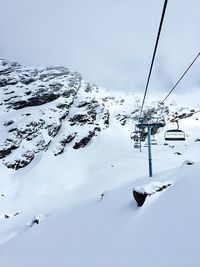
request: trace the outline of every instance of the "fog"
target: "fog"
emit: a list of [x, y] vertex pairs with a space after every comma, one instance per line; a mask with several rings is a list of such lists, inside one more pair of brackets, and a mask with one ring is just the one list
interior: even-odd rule
[[[18, 61], [25, 66], [29, 65], [33, 66], [64, 65], [73, 70], [79, 71], [84, 79], [111, 90], [144, 90], [159, 24], [162, 9], [164, 1], [158, 0], [52, 0], [0, 0], [1, 11], [0, 22], [0, 56], [7, 59]], [[174, 1], [169, 0], [156, 58], [148, 93], [158, 92], [165, 94], [174, 84], [200, 50], [200, 0], [178, 0]], [[176, 94], [194, 93], [199, 90], [200, 78], [200, 57], [176, 90]]]

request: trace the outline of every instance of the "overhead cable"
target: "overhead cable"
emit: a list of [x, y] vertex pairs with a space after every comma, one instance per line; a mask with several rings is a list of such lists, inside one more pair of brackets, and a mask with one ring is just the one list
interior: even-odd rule
[[161, 31], [162, 27], [165, 14], [166, 9], [168, 1], [169, 0], [165, 0], [162, 12], [160, 23], [158, 31], [155, 45], [153, 54], [151, 63], [149, 72], [146, 85], [143, 99], [141, 108], [140, 113], [140, 117], [142, 114], [142, 113], [144, 105], [147, 92], [150, 79], [153, 66], [156, 53], [159, 41]]
[[186, 74], [198, 58], [200, 55], [200, 53], [198, 53], [194, 60], [192, 62], [186, 70], [182, 75], [177, 82], [169, 92], [163, 100], [162, 103], [164, 103], [164, 102], [174, 90]]

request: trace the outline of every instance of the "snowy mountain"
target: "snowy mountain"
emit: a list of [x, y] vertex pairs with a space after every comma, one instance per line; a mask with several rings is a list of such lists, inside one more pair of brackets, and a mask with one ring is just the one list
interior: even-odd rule
[[[83, 147], [89, 143], [93, 137], [98, 135], [100, 131], [104, 130], [114, 121], [118, 121], [123, 125], [130, 124], [133, 130], [139, 114], [139, 96], [133, 94], [128, 96], [123, 94], [113, 95], [83, 80], [80, 74], [74, 72], [70, 72], [67, 68], [61, 67], [37, 68], [24, 68], [17, 64], [0, 59], [0, 76], [1, 97], [0, 107], [1, 115], [0, 122], [2, 126], [2, 131], [0, 143], [0, 157], [8, 168], [18, 169], [26, 166], [32, 161], [37, 153], [48, 150], [50, 144], [54, 140], [54, 155], [56, 156], [62, 153], [69, 143], [75, 150]], [[162, 114], [166, 116], [165, 120], [169, 120], [176, 116], [185, 117], [192, 115], [195, 110], [181, 107], [174, 107], [173, 102], [171, 105], [162, 107], [159, 101], [155, 99], [151, 99], [150, 106], [154, 108], [157, 115]]]
[[[198, 200], [200, 141], [200, 116], [193, 107], [184, 107], [173, 102], [168, 102], [163, 106], [158, 98], [150, 96], [145, 104], [145, 112], [151, 112], [164, 121], [165, 126], [154, 132], [158, 145], [153, 147], [153, 165], [154, 177], [150, 180], [147, 176], [147, 148], [142, 146], [142, 151], [133, 148], [133, 140], [129, 137], [134, 128], [139, 115], [141, 95], [136, 93], [109, 92], [83, 80], [79, 73], [69, 71], [66, 67], [24, 68], [18, 64], [0, 59], [0, 121], [1, 125], [0, 152], [1, 175], [0, 180], [0, 254], [2, 267], [13, 266], [111, 266], [149, 266], [198, 266], [199, 236], [198, 232], [199, 216]], [[139, 188], [143, 192], [155, 181], [170, 184], [165, 190], [152, 194], [156, 184], [152, 188], [143, 206], [139, 208], [133, 196], [133, 188]], [[178, 117], [181, 130], [186, 132], [186, 141], [166, 143], [164, 139], [165, 130], [177, 128], [174, 122]]]

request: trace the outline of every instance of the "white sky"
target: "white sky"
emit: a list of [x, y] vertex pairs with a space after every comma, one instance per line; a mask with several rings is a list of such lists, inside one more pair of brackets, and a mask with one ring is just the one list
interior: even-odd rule
[[[74, 70], [80, 71], [85, 79], [112, 90], [144, 90], [162, 9], [164, 0], [64, 0], [0, 0], [1, 11], [0, 22], [0, 56], [12, 60], [16, 60], [25, 65], [41, 66], [48, 65], [64, 65]], [[169, 0], [158, 52], [149, 89], [149, 93], [158, 91], [162, 93], [169, 91], [170, 87], [174, 84], [200, 50], [200, 0]], [[191, 94], [199, 89], [200, 79], [200, 58], [175, 92], [182, 94], [189, 90]]]

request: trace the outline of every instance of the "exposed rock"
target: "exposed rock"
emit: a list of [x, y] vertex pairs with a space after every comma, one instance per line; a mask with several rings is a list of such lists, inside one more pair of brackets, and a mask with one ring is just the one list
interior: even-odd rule
[[2, 147], [0, 147], [0, 159], [5, 157], [11, 153], [11, 152], [19, 147], [19, 145], [13, 143], [12, 140], [9, 140], [7, 139]]
[[80, 140], [81, 141], [76, 142], [73, 147], [75, 149], [77, 149], [85, 147], [91, 140], [94, 136], [95, 134], [95, 130], [93, 131], [89, 131], [88, 135]]
[[41, 214], [39, 214], [35, 216], [32, 221], [30, 225], [30, 227], [31, 227], [36, 224], [39, 224], [44, 218], [45, 220], [45, 215]]
[[15, 93], [15, 91], [8, 91], [10, 92], [6, 92], [5, 95], [7, 95]]
[[96, 132], [102, 131], [101, 130], [101, 128], [99, 127], [95, 127], [93, 131], [89, 131], [88, 135], [87, 136], [83, 138], [79, 141], [74, 144], [73, 148], [76, 149], [82, 148], [86, 146], [96, 134]]
[[178, 152], [174, 152], [174, 154], [178, 155], [182, 155], [182, 153]]
[[9, 214], [5, 214], [4, 217], [4, 218], [8, 219], [16, 216], [22, 213], [20, 210], [19, 212], [17, 212]]
[[9, 126], [15, 122], [12, 120], [6, 122], [5, 121], [4, 126], [8, 127], [6, 126]]
[[13, 96], [7, 99], [4, 99], [4, 102], [7, 102], [11, 100], [12, 99], [18, 98], [18, 96]]
[[48, 130], [48, 135], [52, 137], [55, 137], [59, 131], [61, 127], [60, 123], [59, 125], [54, 123], [54, 124], [49, 125], [46, 127]]
[[65, 103], [63, 104], [59, 104], [58, 103], [57, 108], [61, 109], [65, 109], [69, 106]]
[[92, 91], [92, 85], [88, 83], [87, 84], [85, 89], [85, 93], [86, 92], [88, 93]]
[[143, 185], [143, 186], [133, 188], [133, 196], [136, 201], [138, 205], [138, 206], [142, 206], [144, 203], [148, 195], [149, 196], [150, 196], [156, 193], [156, 192], [160, 192], [169, 187], [169, 186], [173, 184], [170, 182], [151, 182], [151, 183]]
[[79, 125], [83, 125], [87, 123], [89, 124], [94, 123], [94, 117], [90, 116], [87, 114], [75, 114], [77, 115], [73, 115], [75, 116], [69, 119], [70, 123], [71, 126], [81, 124]]
[[109, 127], [110, 114], [108, 110], [104, 113], [103, 119], [104, 123], [104, 125], [107, 127]]
[[125, 125], [128, 118], [130, 118], [130, 116], [119, 114], [116, 116], [117, 121], [118, 119], [120, 123], [120, 124], [124, 126]]
[[133, 189], [133, 194], [134, 198], [136, 201], [138, 205], [138, 206], [142, 206], [144, 203], [146, 199], [146, 197], [149, 195], [146, 193], [141, 193], [134, 190]]
[[183, 162], [183, 166], [187, 165], [191, 166], [189, 165], [194, 165], [195, 163], [195, 162], [190, 160], [186, 160]]
[[68, 90], [65, 90], [62, 94], [62, 95], [64, 98], [68, 98], [72, 95], [75, 96], [76, 92], [76, 90], [72, 89]]
[[77, 132], [73, 132], [75, 133], [70, 134], [65, 138], [60, 141], [59, 143], [59, 147], [58, 147], [56, 152], [53, 154], [56, 156], [63, 153], [66, 145], [74, 140], [75, 136], [76, 138]]
[[29, 99], [25, 100], [21, 100], [14, 102], [10, 102], [8, 103], [10, 107], [17, 110], [20, 109], [27, 107], [42, 105], [50, 102], [54, 100], [55, 100], [61, 96], [59, 94], [49, 93], [44, 93], [46, 94], [36, 96], [34, 97], [30, 97]]
[[89, 105], [89, 102], [85, 101], [82, 102], [77, 105], [78, 108], [86, 107], [85, 106]]
[[20, 159], [16, 159], [10, 162], [6, 162], [5, 165], [9, 168], [13, 168], [11, 169], [17, 170], [26, 166], [34, 159], [34, 153], [32, 151], [28, 151], [24, 154], [20, 156], [22, 157]]
[[21, 79], [21, 83], [26, 84], [24, 85], [29, 85], [31, 83], [35, 81], [35, 79], [31, 77], [26, 77], [28, 78], [23, 78]]
[[9, 85], [14, 85], [18, 83], [18, 82], [19, 81], [14, 78], [1, 78], [0, 81], [0, 87], [3, 87]]

